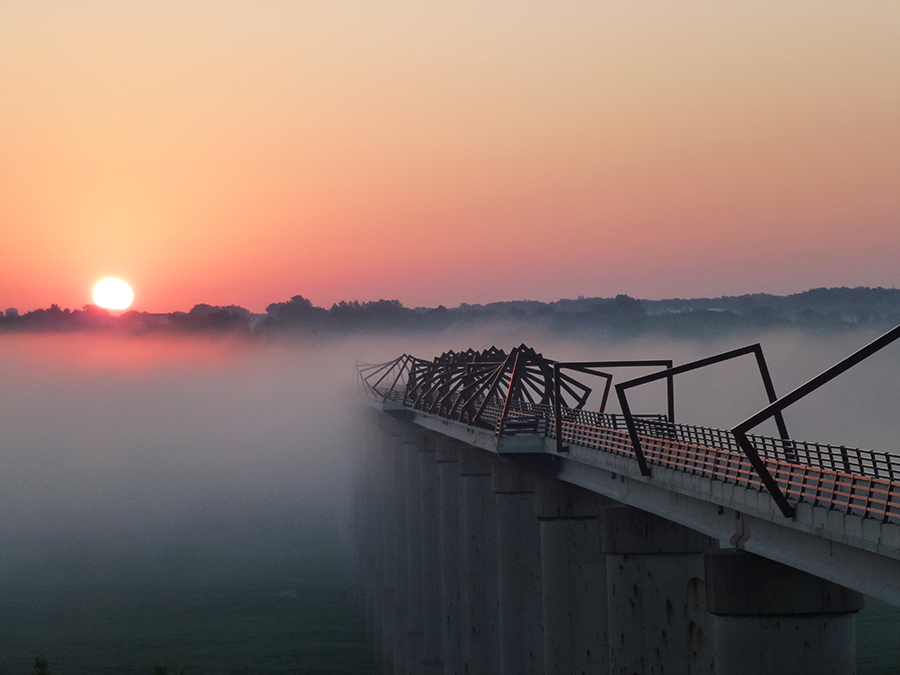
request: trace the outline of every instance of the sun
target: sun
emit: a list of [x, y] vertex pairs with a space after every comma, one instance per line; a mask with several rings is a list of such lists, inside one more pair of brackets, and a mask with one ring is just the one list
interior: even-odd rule
[[97, 283], [94, 288], [93, 295], [94, 303], [100, 307], [113, 310], [123, 310], [128, 308], [133, 301], [134, 295], [132, 290], [129, 285], [120, 279], [112, 278], [106, 278]]

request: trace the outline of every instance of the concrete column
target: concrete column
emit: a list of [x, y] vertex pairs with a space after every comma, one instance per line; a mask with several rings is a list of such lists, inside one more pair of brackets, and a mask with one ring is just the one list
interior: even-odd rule
[[607, 586], [609, 609], [609, 641], [610, 673], [614, 675], [632, 675], [636, 673], [664, 673], [668, 675], [691, 675], [712, 673], [712, 656], [711, 621], [706, 613], [703, 552], [717, 546], [716, 542], [694, 531], [643, 511], [626, 506], [611, 506], [600, 508], [601, 550], [607, 553]]
[[462, 609], [461, 601], [462, 587], [464, 581], [462, 556], [463, 534], [461, 511], [462, 507], [462, 480], [459, 467], [459, 450], [463, 444], [442, 436], [437, 443], [435, 455], [438, 464], [440, 513], [441, 635], [441, 641], [444, 675], [462, 675], [460, 630]]
[[440, 529], [440, 503], [438, 465], [434, 454], [438, 435], [430, 433], [425, 438], [423, 449], [419, 454], [420, 468], [421, 540], [420, 547], [422, 578], [421, 610], [422, 616], [422, 647], [423, 653], [422, 672], [428, 675], [437, 675], [442, 672], [442, 650], [440, 625], [441, 611]]
[[[364, 578], [364, 607], [368, 639], [375, 653], [380, 655], [382, 648], [381, 599], [383, 588], [383, 532], [385, 523], [383, 482], [384, 464], [384, 451], [383, 446], [388, 432], [386, 428], [382, 428], [380, 434], [373, 439], [360, 439], [359, 444], [363, 451], [360, 464], [364, 472], [363, 479], [363, 497], [360, 502], [356, 518], [356, 534], [365, 542], [363, 550], [362, 571]], [[378, 420], [374, 418], [369, 420], [372, 425], [378, 425]]]
[[397, 612], [397, 584], [398, 510], [397, 506], [398, 476], [397, 458], [402, 456], [399, 448], [401, 440], [399, 423], [395, 423], [386, 429], [381, 449], [382, 459], [382, 515], [383, 519], [382, 538], [382, 582], [379, 613], [382, 630], [381, 644], [382, 670], [387, 675], [394, 673], [396, 635], [399, 627]]
[[366, 572], [368, 579], [366, 589], [366, 620], [370, 638], [375, 654], [380, 654], [383, 647], [383, 635], [381, 607], [383, 586], [384, 512], [383, 476], [384, 470], [382, 463], [383, 451], [377, 447], [372, 449], [369, 476], [370, 485], [369, 496], [370, 500], [367, 524], [369, 531], [369, 552]]
[[348, 574], [351, 598], [358, 604], [360, 611], [365, 615], [366, 561], [368, 554], [368, 532], [365, 526], [366, 516], [365, 503], [367, 501], [368, 483], [366, 476], [367, 467], [361, 452], [354, 458], [352, 483], [350, 495], [350, 521], [341, 527], [339, 533], [342, 552], [342, 561]]
[[408, 525], [406, 491], [406, 455], [403, 436], [395, 437], [391, 453], [392, 492], [393, 528], [392, 538], [393, 574], [393, 660], [390, 668], [385, 671], [397, 675], [407, 675], [408, 671], [409, 593], [408, 557], [407, 550], [407, 529]]
[[424, 432], [418, 427], [409, 426], [404, 432], [403, 452], [404, 462], [406, 527], [405, 546], [407, 581], [407, 635], [406, 639], [407, 655], [407, 674], [412, 675], [419, 675], [423, 659], [422, 610], [423, 587], [422, 580], [422, 533], [421, 470], [420, 454], [424, 451]]
[[541, 541], [544, 664], [545, 675], [609, 675], [607, 587], [605, 556], [600, 553], [600, 542], [597, 508], [612, 503], [584, 489], [553, 479], [537, 480], [535, 494], [535, 515], [540, 519]]
[[540, 524], [534, 514], [534, 476], [513, 463], [502, 459], [493, 461], [492, 483], [497, 505], [497, 552], [498, 574], [500, 675], [543, 675], [543, 635]]
[[364, 471], [357, 456], [354, 468], [354, 473], [350, 495], [350, 523], [342, 523], [338, 533], [342, 552], [341, 559], [348, 577], [350, 597], [358, 604], [360, 609], [364, 612], [365, 583], [364, 574], [367, 543], [362, 523], [366, 488], [363, 475]]
[[486, 451], [467, 446], [460, 452], [460, 470], [463, 486], [463, 565], [464, 581], [462, 588], [461, 658], [464, 673], [471, 675], [490, 675], [499, 672], [499, 652], [497, 643], [499, 622], [497, 560], [497, 509], [491, 483], [492, 455]]
[[801, 675], [851, 675], [855, 673], [855, 613], [863, 607], [863, 595], [809, 574], [743, 551], [724, 550], [706, 553], [706, 585], [707, 605], [714, 618], [715, 675], [754, 675], [758, 673]]

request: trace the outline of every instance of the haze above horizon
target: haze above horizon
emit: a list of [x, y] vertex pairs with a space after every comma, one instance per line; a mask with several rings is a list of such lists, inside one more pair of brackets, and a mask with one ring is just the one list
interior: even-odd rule
[[301, 292], [319, 306], [350, 299], [396, 298], [407, 306], [479, 304], [510, 298], [612, 297], [620, 293], [647, 299], [712, 297], [761, 292], [783, 295], [821, 286], [895, 286], [900, 234], [900, 40], [900, 3], [761, 2], [749, 6], [711, 6], [701, 2], [609, 5], [597, 3], [392, 4], [335, 2], [100, 2], [52, 5], [10, 0], [0, 4], [0, 245], [0, 306], [23, 308], [87, 305], [95, 281], [113, 275], [132, 284], [138, 311], [186, 310], [198, 302], [242, 306], [256, 312]]

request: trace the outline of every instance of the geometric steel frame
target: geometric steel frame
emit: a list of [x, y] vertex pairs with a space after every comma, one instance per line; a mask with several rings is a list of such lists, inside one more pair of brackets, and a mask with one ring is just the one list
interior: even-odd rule
[[[506, 372], [510, 365], [515, 363], [519, 348], [515, 348], [499, 363], [489, 363], [478, 372], [473, 369], [470, 374], [474, 379], [464, 391], [469, 392], [469, 398], [463, 399], [461, 395], [455, 405], [457, 409], [456, 417], [460, 420], [467, 419], [471, 424], [476, 425], [480, 422], [488, 404], [494, 399], [504, 386], [509, 386], [511, 378]], [[458, 405], [461, 400], [463, 405]]]
[[524, 344], [515, 348], [508, 354], [494, 347], [486, 351], [447, 352], [431, 361], [409, 358], [408, 365], [409, 379], [403, 400], [404, 405], [474, 425], [480, 425], [488, 407], [502, 405], [501, 420], [505, 420], [516, 403], [552, 405], [555, 400], [569, 399], [566, 403], [568, 407], [580, 409], [590, 395], [590, 388], [573, 378], [564, 375], [564, 393], [553, 387], [557, 381], [552, 368], [553, 363]]
[[[733, 428], [732, 432], [738, 444], [751, 461], [759, 456], [757, 450], [747, 435], [749, 431], [771, 417], [780, 418], [783, 410], [843, 373], [863, 360], [900, 338], [900, 325], [886, 333], [779, 399], [771, 400], [770, 404]], [[785, 517], [793, 518], [795, 512], [794, 507], [785, 500], [778, 502]]]
[[[390, 375], [394, 374], [389, 387], [385, 391], [389, 392], [393, 391], [400, 379], [410, 372], [411, 365], [415, 358], [404, 354], [391, 361], [380, 364], [369, 364], [357, 362], [357, 374], [359, 385], [368, 392], [385, 398], [385, 394], [379, 394], [378, 385]], [[371, 381], [377, 377], [377, 381]]]
[[[525, 401], [547, 405], [555, 404], [555, 400], [562, 400], [563, 394], [555, 385], [559, 382], [554, 377], [552, 362], [544, 357], [533, 349], [523, 344], [511, 351], [506, 360], [496, 371], [472, 421], [476, 425], [487, 407], [498, 394], [502, 387], [506, 387], [500, 419], [505, 420], [514, 402]], [[581, 409], [592, 391], [589, 387], [571, 378], [566, 378], [565, 392], [573, 399], [572, 408]], [[536, 402], [533, 393], [540, 397]]]
[[[616, 385], [616, 391], [631, 439], [636, 458], [642, 475], [650, 477], [650, 470], [646, 460], [633, 416], [626, 395], [627, 389], [668, 377], [671, 382], [674, 375], [684, 373], [745, 355], [752, 354], [756, 357], [756, 361], [765, 390], [770, 403], [775, 402], [777, 398], [768, 368], [760, 345], [757, 343], [752, 345], [691, 362], [653, 374], [637, 378]], [[765, 486], [783, 511], [785, 506], [791, 508], [783, 494], [754, 449], [751, 449], [747, 456]], [[779, 410], [773, 414], [780, 436], [788, 448], [790, 440], [784, 420]]]
[[409, 384], [403, 402], [414, 408], [451, 417], [461, 417], [463, 412], [459, 406], [477, 397], [480, 391], [479, 386], [508, 356], [502, 351], [493, 347], [483, 352], [477, 352], [470, 349], [462, 353], [447, 352], [430, 362], [418, 359], [411, 368]]
[[[564, 445], [561, 430], [562, 417], [560, 389], [562, 380], [573, 382], [571, 378], [560, 373], [564, 369], [573, 370], [581, 373], [603, 377], [605, 384], [599, 408], [600, 413], [604, 412], [613, 378], [611, 374], [601, 371], [594, 370], [595, 368], [646, 367], [661, 367], [669, 369], [673, 366], [673, 360], [618, 360], [616, 361], [570, 362], [555, 362], [553, 367], [554, 371], [554, 415], [557, 432], [556, 436], [556, 452], [561, 453], [567, 452], [568, 448]], [[670, 422], [674, 422], [674, 409], [673, 382], [670, 376], [667, 381], [667, 416]], [[586, 398], [582, 403], [586, 403]]]
[[486, 393], [481, 401], [476, 413], [472, 420], [472, 424], [478, 424], [488, 406], [494, 398], [499, 396], [499, 392], [506, 386], [506, 393], [502, 396], [504, 403], [501, 419], [505, 418], [508, 412], [510, 404], [514, 399], [516, 390], [521, 388], [523, 380], [522, 372], [525, 360], [520, 363], [520, 357], [526, 347], [522, 346], [512, 349], [507, 358], [495, 371], [488, 383], [483, 389]]

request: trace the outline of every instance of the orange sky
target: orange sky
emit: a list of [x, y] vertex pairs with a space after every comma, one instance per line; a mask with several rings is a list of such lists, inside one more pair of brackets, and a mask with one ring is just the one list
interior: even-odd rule
[[326, 307], [337, 300], [395, 298], [409, 306], [626, 294], [651, 298], [796, 291], [818, 286], [897, 285], [900, 268], [900, 2], [758, 1], [753, 3], [497, 2], [412, 3], [197, 0], [43, 2], [2, 0], [0, 18], [0, 307], [82, 306], [90, 301], [94, 281], [114, 274], [133, 284], [137, 310], [186, 310], [197, 303], [240, 304], [254, 311], [299, 293]]

